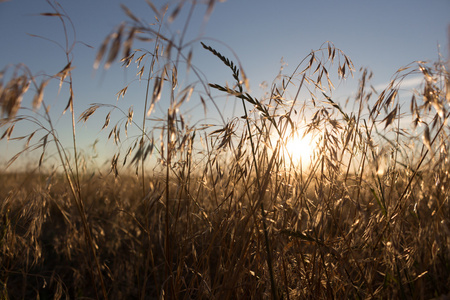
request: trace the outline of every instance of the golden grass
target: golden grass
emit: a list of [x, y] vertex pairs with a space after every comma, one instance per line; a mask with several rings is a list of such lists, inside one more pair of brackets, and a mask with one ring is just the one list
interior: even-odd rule
[[[27, 85], [37, 82], [30, 71], [21, 65], [5, 85], [0, 81], [0, 102], [4, 116], [2, 139], [13, 139], [14, 125], [27, 120], [37, 120], [41, 130], [25, 135], [26, 150], [43, 149], [40, 164], [53, 143], [62, 168], [53, 172], [0, 173], [0, 272], [1, 294], [4, 299], [52, 298], [171, 299], [346, 299], [350, 298], [423, 299], [450, 296], [450, 228], [448, 134], [450, 76], [443, 61], [432, 64], [418, 61], [398, 71], [384, 91], [378, 92], [370, 84], [371, 72], [361, 69], [360, 84], [351, 110], [332, 100], [333, 78], [344, 79], [355, 71], [351, 60], [331, 43], [326, 43], [301, 61], [291, 76], [280, 74], [265, 98], [258, 98], [247, 92], [248, 79], [238, 65], [204, 42], [202, 55], [214, 55], [230, 70], [234, 84], [208, 83], [191, 61], [193, 53], [181, 40], [167, 38], [161, 30], [166, 19], [173, 20], [188, 2], [181, 1], [178, 7], [159, 10], [148, 0], [150, 7], [157, 17], [157, 25], [147, 25], [123, 5], [124, 11], [131, 21], [122, 25], [101, 44], [94, 66], [110, 67], [123, 49], [123, 67], [137, 63], [137, 78], [147, 83], [148, 91], [142, 110], [154, 115], [153, 108], [162, 96], [171, 99], [165, 115], [155, 117], [159, 124], [149, 128], [149, 117], [136, 122], [132, 108], [126, 111], [108, 104], [94, 104], [83, 112], [77, 120], [85, 122], [99, 109], [110, 108], [102, 128], [119, 147], [111, 160], [111, 172], [101, 172], [81, 163], [82, 159], [76, 149], [76, 126], [73, 122], [73, 145], [62, 145], [53, 126], [43, 93], [47, 80], [36, 86], [35, 106], [42, 105], [46, 115], [20, 115], [21, 98]], [[178, 110], [192, 97], [199, 97], [204, 105], [216, 107], [212, 89], [234, 98], [242, 104], [242, 117], [218, 124], [189, 125]], [[306, 121], [306, 132], [317, 137], [313, 158], [307, 170], [297, 169], [284, 154], [288, 133], [295, 132], [300, 120]], [[418, 74], [424, 77], [421, 90], [412, 91], [409, 111], [405, 111], [400, 94], [403, 80]], [[71, 87], [72, 60], [53, 78]], [[195, 73], [199, 83], [182, 85], [177, 78], [182, 70]], [[64, 25], [70, 20], [56, 2], [49, 2], [56, 12], [46, 17], [59, 17]], [[153, 51], [132, 50], [132, 43], [138, 40], [150, 41]], [[133, 127], [140, 131], [130, 143], [122, 141], [121, 136]], [[69, 107], [74, 121], [75, 95], [70, 87]], [[114, 126], [110, 124], [113, 110], [124, 115]], [[156, 164], [149, 168], [149, 157], [156, 157]], [[126, 97], [127, 87], [118, 92], [118, 97]], [[215, 2], [210, 0], [208, 14]]]

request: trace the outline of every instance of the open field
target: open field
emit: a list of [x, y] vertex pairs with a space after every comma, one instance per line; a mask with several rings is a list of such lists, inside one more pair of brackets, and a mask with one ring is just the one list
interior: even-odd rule
[[[2, 141], [14, 139], [14, 126], [31, 119], [43, 130], [30, 132], [22, 138], [26, 150], [42, 152], [39, 168], [31, 164], [28, 172], [3, 171], [0, 175], [0, 292], [1, 299], [306, 299], [447, 299], [450, 295], [450, 167], [449, 156], [450, 76], [447, 62], [416, 62], [399, 70], [384, 90], [377, 91], [370, 85], [371, 73], [363, 69], [350, 109], [332, 99], [333, 79], [344, 80], [355, 71], [351, 59], [329, 42], [304, 57], [293, 74], [279, 76], [266, 97], [258, 98], [247, 91], [247, 79], [240, 66], [204, 42], [202, 54], [217, 58], [230, 73], [229, 83], [199, 81], [183, 86], [178, 80], [182, 70], [196, 74], [189, 50], [159, 33], [165, 15], [152, 7], [162, 23], [154, 25], [139, 25], [131, 11], [124, 9], [131, 21], [116, 28], [99, 49], [95, 65], [107, 67], [120, 57], [125, 67], [131, 64], [138, 66], [138, 77], [148, 84], [149, 92], [143, 102], [144, 119], [136, 120], [131, 107], [116, 124], [107, 113], [103, 129], [117, 149], [107, 170], [90, 166], [88, 158], [83, 160], [77, 148], [76, 121], [85, 123], [102, 108], [120, 111], [112, 105], [96, 104], [84, 109], [81, 115], [75, 116], [76, 95], [72, 95], [66, 109], [73, 121], [73, 144], [65, 145], [60, 141], [43, 94], [47, 80], [58, 80], [72, 91], [71, 60], [58, 73], [40, 82], [22, 67], [17, 67], [13, 76], [0, 84], [2, 115]], [[212, 90], [233, 98], [242, 107], [240, 115], [219, 124], [188, 125], [179, 111], [190, 97], [199, 97], [204, 105], [215, 106]], [[289, 141], [299, 130], [312, 136], [310, 157], [302, 157], [302, 167], [294, 160], [302, 154], [288, 149]], [[34, 107], [44, 112], [34, 115], [21, 114], [21, 99], [29, 84], [35, 87]], [[149, 127], [149, 117], [161, 96], [171, 99], [166, 115], [157, 116], [158, 126]], [[420, 89], [411, 91], [406, 106], [401, 83], [414, 75], [422, 78]], [[153, 51], [132, 50], [133, 41], [150, 37]], [[56, 166], [44, 166], [48, 147], [53, 147]], [[69, 20], [57, 6], [52, 6], [63, 24]], [[139, 134], [124, 141], [124, 133], [134, 128]], [[117, 95], [122, 98], [128, 90], [122, 89]]]
[[[398, 201], [407, 184], [401, 180], [388, 188], [383, 182], [385, 207], [379, 204], [369, 182], [358, 185], [358, 179], [335, 178], [332, 183], [325, 179], [314, 178], [307, 191], [299, 178], [272, 175], [263, 196], [252, 180], [220, 179], [214, 184], [205, 178], [172, 179], [169, 188], [170, 199], [165, 199], [165, 180], [149, 179], [147, 195], [142, 196], [141, 182], [135, 178], [126, 176], [115, 179], [111, 176], [82, 179], [80, 183], [85, 212], [107, 293], [112, 299], [153, 298], [160, 297], [167, 283], [166, 291], [177, 298], [219, 298], [271, 298], [270, 280], [271, 272], [280, 298], [414, 298], [419, 299], [448, 294], [449, 228], [448, 183], [427, 184], [435, 179], [436, 173], [430, 173], [415, 180], [398, 207]], [[2, 175], [2, 211], [1, 234], [3, 296], [10, 299], [42, 297], [94, 297], [101, 288], [83, 229], [83, 222], [73, 204], [63, 178], [41, 179], [23, 174]], [[260, 201], [265, 203], [265, 215], [260, 211]], [[168, 207], [169, 224], [165, 224]], [[272, 270], [267, 265], [269, 254]], [[402, 179], [408, 174], [396, 174]]]

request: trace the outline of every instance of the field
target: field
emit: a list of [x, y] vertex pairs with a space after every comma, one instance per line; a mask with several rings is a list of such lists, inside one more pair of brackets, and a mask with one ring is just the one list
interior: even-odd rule
[[[87, 123], [101, 108], [116, 109], [110, 105], [97, 104], [87, 108], [80, 116], [75, 116], [76, 95], [72, 95], [66, 109], [73, 119], [73, 145], [63, 145], [58, 138], [43, 93], [49, 79], [59, 81], [72, 91], [71, 60], [57, 74], [41, 82], [22, 66], [17, 67], [12, 77], [0, 77], [2, 142], [14, 138], [14, 126], [31, 119], [38, 120], [44, 130], [27, 134], [21, 140], [27, 142], [26, 150], [43, 151], [38, 167], [30, 167], [28, 172], [5, 170], [0, 175], [0, 299], [365, 299], [448, 299], [450, 295], [450, 166], [449, 157], [450, 75], [445, 60], [428, 63], [419, 61], [399, 69], [385, 90], [377, 91], [370, 85], [371, 73], [361, 69], [358, 89], [350, 101], [352, 108], [345, 107], [330, 97], [334, 79], [343, 80], [355, 72], [351, 59], [329, 42], [306, 56], [292, 74], [279, 76], [266, 97], [258, 98], [247, 92], [247, 79], [240, 66], [204, 42], [201, 53], [221, 61], [230, 74], [231, 84], [201, 81], [202, 94], [192, 85], [182, 86], [177, 80], [183, 70], [197, 74], [189, 51], [159, 33], [165, 15], [152, 7], [161, 22], [155, 25], [140, 24], [132, 12], [123, 7], [129, 19], [107, 37], [98, 51], [96, 66], [107, 67], [120, 58], [124, 66], [138, 65], [138, 77], [148, 84], [149, 92], [142, 105], [151, 115], [154, 104], [162, 97], [171, 99], [166, 115], [157, 116], [159, 125], [149, 129], [149, 119], [136, 120], [131, 109], [115, 124], [107, 113], [103, 129], [118, 147], [108, 169], [93, 168], [77, 149], [76, 121]], [[241, 115], [219, 124], [190, 126], [178, 110], [191, 97], [201, 97], [204, 105], [215, 106], [212, 90], [232, 97], [242, 106]], [[296, 151], [286, 151], [290, 139], [299, 130], [313, 137], [310, 156], [300, 165], [295, 161]], [[27, 90], [27, 83], [35, 86], [34, 107], [43, 110], [39, 116], [21, 114], [21, 98]], [[401, 83], [414, 75], [423, 77], [421, 89], [410, 91], [406, 106]], [[132, 50], [133, 41], [151, 37], [151, 51]], [[52, 147], [59, 164], [53, 168], [44, 165], [47, 147]], [[119, 139], [132, 126], [141, 132], [131, 142]], [[70, 20], [55, 2], [49, 2], [63, 25]], [[177, 18], [177, 10], [169, 10], [167, 18]], [[117, 95], [127, 97], [124, 88]], [[20, 153], [10, 161], [20, 160]], [[302, 99], [305, 90], [309, 99]]]

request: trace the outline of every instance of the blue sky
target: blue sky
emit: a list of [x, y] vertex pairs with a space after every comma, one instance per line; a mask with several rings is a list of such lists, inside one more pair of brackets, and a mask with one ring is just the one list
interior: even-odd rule
[[[259, 84], [264, 81], [270, 84], [278, 73], [281, 59], [286, 63], [284, 73], [289, 74], [304, 57], [327, 41], [331, 41], [351, 58], [356, 68], [367, 67], [374, 73], [373, 85], [381, 87], [388, 82], [397, 69], [416, 60], [437, 60], [439, 50], [444, 57], [448, 57], [448, 28], [450, 24], [450, 0], [368, 1], [307, 1], [229, 0], [222, 3], [217, 2], [208, 22], [204, 22], [205, 5], [199, 4], [189, 25], [186, 40], [196, 40], [192, 45], [194, 55], [193, 62], [211, 83], [232, 82], [231, 75], [223, 64], [200, 47], [197, 37], [234, 60], [239, 59], [250, 81], [251, 90], [257, 96], [261, 94]], [[72, 20], [76, 31], [76, 39], [94, 48], [78, 43], [73, 51], [75, 107], [77, 116], [93, 102], [119, 105], [125, 109], [132, 104], [137, 114], [143, 106], [144, 84], [133, 83], [124, 99], [117, 102], [115, 94], [134, 79], [135, 70], [122, 70], [117, 62], [108, 70], [94, 72], [92, 67], [97, 52], [103, 39], [122, 21], [128, 20], [119, 5], [126, 1], [112, 0], [81, 0], [75, 1], [61, 0], [60, 3]], [[66, 59], [63, 51], [52, 42], [27, 35], [27, 33], [39, 35], [64, 44], [64, 35], [57, 18], [39, 16], [39, 13], [52, 12], [51, 7], [44, 0], [13, 0], [0, 3], [0, 35], [2, 39], [0, 47], [0, 69], [10, 64], [25, 63], [34, 74], [55, 74], [65, 66]], [[64, 87], [58, 95], [56, 83], [49, 86], [45, 101], [52, 106], [52, 115], [62, 139], [70, 148], [70, 119], [68, 115], [61, 115], [69, 97]], [[99, 138], [100, 144], [110, 148], [113, 143], [106, 143], [105, 134], [100, 132], [107, 110], [103, 110], [98, 116], [97, 122], [77, 125], [80, 147], [86, 147]], [[153, 12], [144, 0], [132, 0], [125, 3], [136, 16], [148, 22], [154, 22]], [[0, 161], [4, 161], [22, 148], [23, 144], [1, 140], [0, 145]], [[335, 92], [338, 102], [353, 92], [359, 73], [355, 73], [355, 79], [338, 87]], [[179, 17], [165, 30], [165, 34], [176, 35], [182, 31], [186, 11], [182, 11]], [[210, 106], [207, 115], [209, 123], [220, 123], [219, 117]], [[199, 115], [203, 115], [203, 109], [197, 106], [191, 111], [189, 105], [185, 108], [194, 119]], [[233, 113], [228, 102], [223, 102], [221, 108], [227, 118], [231, 118]], [[155, 113], [161, 115], [168, 105], [162, 99]], [[16, 129], [17, 135], [27, 132], [27, 126]], [[166, 1], [153, 1], [156, 7], [161, 7]], [[24, 101], [24, 105], [29, 107], [30, 99]], [[179, 1], [170, 1], [173, 5]]]

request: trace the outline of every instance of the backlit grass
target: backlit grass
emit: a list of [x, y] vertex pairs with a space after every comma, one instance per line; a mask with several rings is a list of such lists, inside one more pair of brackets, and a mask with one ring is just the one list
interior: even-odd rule
[[[329, 41], [305, 56], [291, 75], [280, 74], [265, 96], [258, 97], [249, 92], [243, 67], [203, 40], [198, 54], [215, 57], [231, 75], [222, 82], [208, 82], [208, 70], [199, 70], [191, 62], [191, 47], [178, 38], [165, 36], [162, 28], [192, 4], [182, 1], [180, 6], [159, 10], [148, 0], [149, 8], [157, 17], [156, 25], [147, 25], [124, 6], [128, 21], [117, 28], [100, 46], [94, 66], [107, 68], [120, 57], [124, 67], [137, 66], [137, 78], [147, 85], [148, 91], [139, 108], [146, 112], [141, 120], [135, 118], [132, 106], [128, 111], [107, 103], [78, 108], [84, 113], [75, 115], [77, 99], [72, 87], [72, 62], [69, 47], [62, 71], [41, 81], [24, 66], [16, 66], [12, 75], [1, 77], [2, 139], [14, 142], [14, 126], [32, 121], [39, 128], [22, 137], [26, 151], [40, 151], [39, 167], [26, 172], [3, 171], [0, 175], [0, 278], [2, 299], [56, 298], [169, 299], [411, 299], [427, 299], [450, 295], [450, 224], [449, 125], [450, 78], [445, 61], [429, 63], [418, 61], [399, 70], [384, 90], [377, 91], [370, 85], [371, 73], [367, 70], [356, 71], [351, 59]], [[77, 149], [76, 120], [88, 126], [93, 115], [106, 119], [101, 129], [117, 149], [110, 161], [109, 170], [95, 168]], [[59, 139], [42, 91], [52, 79], [69, 86], [70, 98], [66, 109], [71, 113], [73, 144], [65, 146]], [[189, 123], [180, 110], [190, 99], [212, 109], [216, 109], [216, 97], [226, 95], [239, 103], [239, 116], [222, 117], [222, 123]], [[344, 80], [355, 72], [360, 76], [358, 89], [347, 106], [333, 100], [334, 80]], [[308, 154], [299, 167], [297, 148], [288, 142], [299, 132], [310, 138]], [[402, 96], [402, 81], [419, 74], [423, 78], [420, 88]], [[36, 113], [21, 107], [21, 99], [31, 85], [36, 93], [33, 103]], [[66, 25], [70, 19], [56, 2], [49, 2], [57, 17]], [[44, 166], [49, 147], [58, 163], [54, 166]], [[153, 107], [165, 98], [165, 114], [157, 116]], [[196, 78], [193, 82], [178, 82], [183, 71]], [[133, 43], [146, 42], [147, 50], [133, 50]], [[118, 91], [118, 96], [126, 98], [127, 88]], [[111, 113], [117, 113], [123, 117], [115, 121]]]

